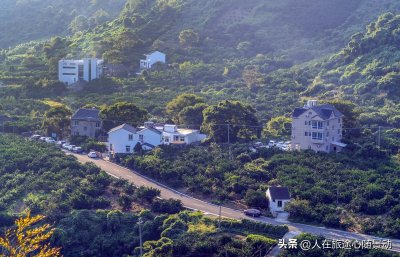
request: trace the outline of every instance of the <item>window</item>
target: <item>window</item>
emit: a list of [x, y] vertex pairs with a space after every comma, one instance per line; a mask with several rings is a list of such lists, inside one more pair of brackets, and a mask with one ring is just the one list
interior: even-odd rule
[[312, 128], [315, 129], [322, 129], [323, 127], [323, 122], [321, 121], [312, 121]]
[[144, 135], [139, 135], [139, 140], [142, 141], [144, 140]]
[[185, 142], [185, 137], [180, 137], [180, 141], [183, 142]]
[[308, 132], [305, 132], [305, 136], [308, 136]]
[[87, 131], [87, 127], [85, 125], [84, 127], [84, 131]]
[[328, 137], [329, 136], [329, 132], [328, 130], [326, 136]]
[[328, 146], [326, 146], [326, 151], [328, 151]]
[[309, 120], [308, 125], [311, 125], [311, 121], [310, 122]]
[[170, 138], [169, 137], [165, 137], [164, 139], [167, 144], [170, 140]]
[[129, 153], [130, 153], [131, 149], [131, 148], [128, 144], [126, 147], [126, 152]]
[[77, 126], [79, 125], [79, 121], [74, 121], [74, 125]]
[[338, 129], [338, 134], [340, 134], [340, 129]]
[[179, 136], [174, 135], [176, 136], [173, 137], [173, 141], [179, 141]]
[[327, 121], [327, 126], [329, 126], [329, 121]]
[[129, 134], [128, 136], [128, 140], [131, 141], [133, 141], [133, 134]]
[[312, 132], [312, 139], [315, 140], [322, 140], [323, 138], [323, 133], [319, 132]]
[[305, 121], [305, 125], [308, 125], [308, 121]]
[[96, 122], [96, 128], [99, 128], [100, 126], [100, 122]]
[[339, 117], [338, 121], [339, 125], [341, 123], [341, 119]]
[[281, 208], [282, 206], [282, 201], [278, 201], [277, 204], [277, 206]]

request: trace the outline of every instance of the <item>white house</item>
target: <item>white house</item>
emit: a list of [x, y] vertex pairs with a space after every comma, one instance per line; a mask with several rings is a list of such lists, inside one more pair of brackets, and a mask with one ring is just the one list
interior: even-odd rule
[[270, 186], [266, 192], [266, 197], [268, 198], [270, 210], [273, 216], [277, 216], [278, 211], [279, 212], [283, 212], [284, 210], [285, 205], [289, 202], [290, 202], [290, 196], [289, 191], [287, 187], [278, 187], [272, 186], [271, 188]]
[[166, 63], [166, 56], [164, 53], [157, 51], [156, 51], [149, 54], [146, 54], [146, 59], [141, 59], [140, 62], [140, 69], [151, 69], [154, 64], [159, 62], [162, 63]]
[[65, 60], [63, 59], [59, 61], [58, 68], [58, 76], [60, 81], [68, 85], [72, 85], [80, 81], [92, 82], [92, 80], [100, 78], [103, 74], [103, 60], [95, 58], [86, 58], [82, 60]]
[[295, 108], [295, 109], [292, 115], [292, 125], [291, 148], [293, 150], [310, 149], [319, 152], [339, 152], [347, 145], [341, 142], [342, 136], [343, 117], [344, 115], [337, 110], [333, 105], [328, 104], [318, 105], [317, 100], [309, 100], [305, 106], [301, 108]]
[[123, 124], [121, 125], [116, 127], [112, 129], [108, 132], [108, 147], [109, 151], [111, 154], [122, 153], [132, 153], [134, 152], [134, 148], [139, 141], [139, 134], [137, 134], [137, 129], [127, 124]]
[[163, 143], [162, 138], [162, 132], [159, 130], [155, 128], [151, 127], [146, 127], [136, 133], [139, 135], [139, 141], [142, 145], [142, 149], [147, 150], [153, 149], [157, 146], [161, 145]]
[[164, 126], [162, 134], [163, 144], [167, 145], [174, 144], [191, 144], [196, 142], [200, 142], [205, 139], [206, 139], [206, 135], [202, 134], [201, 134], [199, 130], [187, 129], [181, 129], [176, 126], [178, 125], [174, 125], [166, 124]]

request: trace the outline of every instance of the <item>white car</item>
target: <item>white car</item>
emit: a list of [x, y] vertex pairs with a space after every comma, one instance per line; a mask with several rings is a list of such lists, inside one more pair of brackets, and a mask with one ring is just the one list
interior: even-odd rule
[[40, 137], [39, 140], [44, 141], [48, 138], [46, 137]]
[[68, 145], [66, 148], [67, 150], [72, 151], [75, 146], [76, 148], [76, 145]]
[[66, 143], [62, 144], [62, 146], [63, 149], [68, 149], [68, 148], [70, 144], [69, 143]]
[[72, 148], [72, 151], [76, 153], [82, 153], [83, 149], [82, 151], [82, 147], [80, 147], [76, 146]]
[[45, 142], [48, 143], [55, 143], [56, 142], [53, 138], [49, 137], [45, 139]]
[[89, 152], [88, 155], [88, 157], [93, 158], [98, 158], [98, 157], [97, 153], [92, 151], [93, 152]]

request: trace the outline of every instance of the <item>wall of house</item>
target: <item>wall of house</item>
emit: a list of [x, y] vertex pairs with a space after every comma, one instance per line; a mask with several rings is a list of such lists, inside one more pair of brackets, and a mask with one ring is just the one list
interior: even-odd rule
[[60, 60], [58, 66], [58, 75], [59, 81], [60, 81], [69, 85], [71, 85], [79, 81], [78, 74], [78, 62], [76, 62], [72, 60]]
[[[133, 153], [134, 152], [134, 148], [139, 141], [139, 135], [135, 133], [132, 133], [123, 129], [121, 129], [116, 131], [109, 133], [108, 142], [107, 144], [109, 151], [113, 151], [115, 153], [128, 153], [126, 149], [126, 146], [130, 146], [130, 149], [129, 153]], [[129, 135], [132, 135], [132, 139], [130, 141], [129, 139]]]
[[[334, 147], [332, 146], [332, 142], [339, 141], [342, 139], [342, 118], [338, 118], [333, 116], [328, 120], [324, 120], [319, 117], [313, 117], [317, 114], [312, 110], [310, 109], [298, 117], [292, 119], [292, 131], [291, 146], [293, 150], [302, 150], [311, 149], [317, 151], [330, 152], [334, 150]], [[310, 125], [309, 121], [322, 121], [322, 129], [315, 129]], [[312, 132], [322, 133], [322, 140], [316, 140], [312, 138]]]
[[[270, 195], [269, 191], [267, 189], [266, 195], [268, 199], [269, 203], [269, 208], [271, 212], [274, 216], [276, 216], [276, 212], [284, 211], [284, 208], [287, 203], [291, 201], [289, 200], [275, 199], [275, 201], [273, 201], [271, 196]], [[282, 207], [278, 207], [278, 201], [282, 201]]]
[[162, 144], [162, 135], [152, 131], [148, 129], [145, 129], [138, 132], [139, 135], [143, 135], [143, 141], [140, 142], [143, 143], [147, 143], [152, 145], [157, 146]]
[[[77, 135], [82, 136], [86, 136], [91, 138], [95, 138], [96, 136], [97, 131], [100, 131], [102, 125], [102, 121], [92, 121], [76, 120], [72, 119], [71, 122], [71, 135], [73, 136]], [[75, 123], [78, 122], [78, 124]]]
[[150, 69], [152, 65], [158, 62], [166, 63], [164, 62], [166, 62], [166, 58], [165, 54], [159, 52], [155, 52], [150, 55], [148, 60], [149, 64], [149, 67]]

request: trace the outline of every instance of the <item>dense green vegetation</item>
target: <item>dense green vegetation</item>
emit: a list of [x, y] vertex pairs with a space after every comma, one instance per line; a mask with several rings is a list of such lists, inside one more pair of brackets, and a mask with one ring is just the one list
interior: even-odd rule
[[[258, 251], [262, 244], [264, 252], [276, 243], [274, 239], [282, 237], [288, 230], [286, 226], [276, 226], [248, 221], [221, 220], [221, 231], [218, 230], [218, 220], [203, 216], [201, 213], [184, 211], [180, 212], [183, 208], [179, 200], [155, 199], [161, 193], [153, 188], [137, 187], [123, 180], [115, 180], [91, 164], [81, 165], [72, 156], [67, 156], [55, 148], [44, 143], [38, 143], [14, 136], [0, 136], [0, 194], [0, 227], [11, 226], [17, 214], [27, 208], [36, 213], [46, 214], [47, 220], [55, 224], [55, 233], [50, 241], [52, 245], [62, 247], [63, 256], [139, 256], [139, 217], [143, 222], [144, 251], [147, 257], [166, 256], [192, 256], [197, 253], [206, 256], [218, 256], [214, 253], [227, 251], [237, 254], [231, 256], [249, 256]], [[236, 235], [247, 240], [231, 238], [227, 235]], [[151, 208], [153, 212], [143, 209], [143, 205]]]
[[354, 229], [383, 236], [400, 237], [399, 195], [398, 180], [399, 172], [399, 161], [387, 156], [384, 152], [375, 147], [368, 146], [360, 147], [353, 145], [349, 151], [334, 156], [325, 154], [317, 154], [310, 152], [299, 152], [287, 153], [272, 149], [260, 150], [256, 153], [250, 151], [246, 145], [236, 145], [232, 147], [232, 159], [227, 148], [212, 144], [208, 146], [190, 147], [186, 149], [174, 147], [163, 147], [145, 155], [140, 155], [121, 157], [116, 160], [127, 166], [138, 170], [144, 174], [176, 187], [183, 187], [196, 194], [211, 198], [217, 201], [240, 200], [251, 207], [266, 208], [268, 204], [264, 194], [269, 185], [281, 185], [289, 187], [294, 200], [288, 208], [291, 219], [296, 221], [323, 224], [327, 226], [345, 229]]
[[32, 40], [45, 39], [55, 35], [65, 35], [93, 28], [117, 16], [123, 7], [125, 2], [124, 0], [100, 0], [92, 1], [88, 0], [80, 1], [75, 0], [66, 2], [57, 0], [47, 0], [43, 1], [27, 0], [19, 1], [9, 0], [5, 0], [1, 2], [0, 17], [0, 47], [5, 48]]

